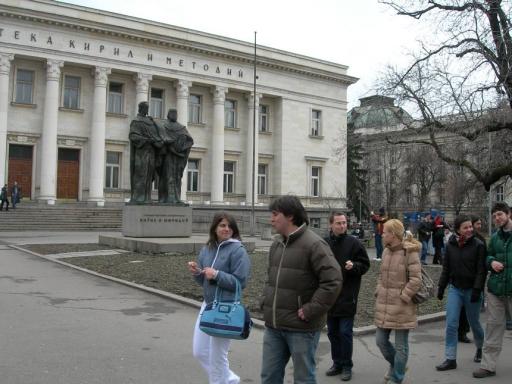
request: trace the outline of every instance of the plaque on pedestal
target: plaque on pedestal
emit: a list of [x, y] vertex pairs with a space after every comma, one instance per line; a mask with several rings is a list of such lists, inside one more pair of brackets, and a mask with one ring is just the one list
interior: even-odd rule
[[123, 212], [122, 235], [130, 237], [190, 237], [192, 233], [192, 208], [188, 206], [180, 206], [154, 203], [156, 204], [128, 204], [124, 206]]

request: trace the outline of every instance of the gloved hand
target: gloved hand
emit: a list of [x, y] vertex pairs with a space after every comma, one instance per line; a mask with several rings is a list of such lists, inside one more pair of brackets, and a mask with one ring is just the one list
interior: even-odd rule
[[443, 299], [444, 293], [444, 288], [443, 290], [440, 286], [438, 289], [437, 296], [437, 298], [441, 301]]
[[470, 303], [475, 303], [479, 301], [481, 297], [481, 290], [479, 289], [473, 289], [471, 295]]

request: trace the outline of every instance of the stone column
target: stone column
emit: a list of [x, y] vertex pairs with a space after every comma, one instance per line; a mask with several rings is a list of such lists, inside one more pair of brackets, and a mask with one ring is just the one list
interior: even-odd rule
[[11, 62], [15, 56], [12, 54], [0, 53], [0, 186], [3, 186], [7, 182], [6, 177], [7, 140], [7, 126], [8, 122], [7, 118], [8, 114], [9, 98], [9, 79], [11, 64]]
[[94, 79], [95, 84], [94, 93], [92, 122], [89, 145], [89, 157], [90, 161], [89, 174], [89, 196], [88, 201], [93, 202], [100, 206], [104, 206], [104, 185], [105, 163], [105, 142], [106, 120], [106, 110], [107, 94], [108, 76], [111, 72], [111, 68], [99, 67], [94, 68]]
[[224, 87], [216, 86], [212, 91], [214, 96], [213, 99], [214, 106], [212, 134], [212, 149], [211, 176], [211, 204], [223, 204], [223, 184], [224, 162], [224, 129], [225, 125], [224, 116], [224, 111], [225, 95], [228, 90]]
[[138, 112], [138, 107], [139, 103], [144, 101], [148, 102], [149, 90], [149, 83], [152, 79], [152, 75], [143, 73], [138, 73], [134, 76], [134, 80], [136, 83], [136, 95], [135, 116]]
[[[258, 127], [256, 127], [256, 141], [253, 140], [254, 123], [254, 112], [256, 109], [256, 123], [258, 123], [259, 101], [261, 95], [256, 93], [256, 101], [254, 98], [254, 92], [249, 95], [247, 95], [248, 103], [248, 123], [246, 147], [246, 181], [245, 185], [246, 195], [246, 201], [248, 204], [252, 204], [252, 190], [254, 187], [254, 203], [258, 202], [257, 190], [258, 170]], [[255, 159], [254, 163], [255, 167], [254, 172], [254, 180], [252, 175], [253, 167], [253, 142], [255, 142]]]
[[57, 137], [58, 118], [59, 96], [59, 83], [63, 61], [52, 60], [48, 59], [46, 66], [46, 88], [44, 106], [41, 145], [41, 161], [40, 186], [40, 194], [38, 199], [46, 201], [50, 205], [54, 205], [56, 199], [57, 177], [57, 164], [58, 160]]
[[[176, 85], [177, 95], [177, 112], [178, 122], [183, 125], [187, 126], [188, 122], [188, 109], [189, 89], [191, 85], [191, 81], [182, 80], [178, 80], [175, 85]], [[181, 190], [181, 194], [180, 199], [183, 201], [187, 201], [187, 184], [188, 174], [187, 176], [188, 165], [184, 171], [182, 179]]]

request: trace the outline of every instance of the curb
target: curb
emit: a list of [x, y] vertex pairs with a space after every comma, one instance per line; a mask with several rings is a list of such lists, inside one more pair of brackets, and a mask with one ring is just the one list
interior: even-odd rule
[[[11, 245], [5, 244], [12, 248], [52, 262], [77, 270], [85, 273], [121, 284], [146, 292], [189, 306], [193, 308], [200, 309], [202, 303], [198, 301], [164, 291], [107, 275], [90, 270], [62, 261], [61, 260], [34, 252], [16, 245]], [[436, 313], [418, 316], [418, 325], [444, 320], [446, 315], [446, 311]], [[375, 333], [377, 328], [374, 324], [353, 329], [353, 336], [361, 336]], [[258, 329], [265, 329], [265, 323], [261, 320], [253, 318], [253, 326]]]

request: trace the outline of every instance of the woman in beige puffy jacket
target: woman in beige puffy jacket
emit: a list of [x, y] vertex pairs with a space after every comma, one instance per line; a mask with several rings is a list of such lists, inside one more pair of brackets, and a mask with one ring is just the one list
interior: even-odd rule
[[[384, 224], [382, 239], [385, 247], [383, 254], [376, 291], [375, 324], [377, 326], [376, 343], [385, 359], [389, 362], [390, 366], [385, 378], [387, 384], [401, 383], [404, 379], [409, 352], [408, 339], [409, 330], [417, 327], [416, 304], [411, 300], [421, 286], [421, 272], [420, 257], [421, 243], [415, 240], [410, 232], [404, 233], [404, 226], [399, 220], [391, 219]], [[395, 345], [389, 341], [391, 330], [395, 331]]]

